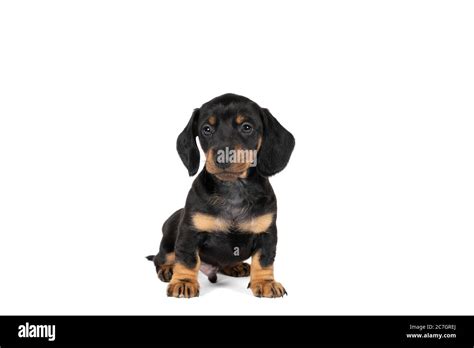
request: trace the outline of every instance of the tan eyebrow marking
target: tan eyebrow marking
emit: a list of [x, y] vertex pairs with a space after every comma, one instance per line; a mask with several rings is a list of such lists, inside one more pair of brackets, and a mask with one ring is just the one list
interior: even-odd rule
[[239, 125], [243, 123], [246, 119], [246, 117], [242, 115], [238, 114], [240, 115], [237, 115], [235, 120], [238, 125], [239, 123]]
[[216, 123], [216, 117], [213, 115], [208, 118], [208, 122], [209, 124], [214, 126]]

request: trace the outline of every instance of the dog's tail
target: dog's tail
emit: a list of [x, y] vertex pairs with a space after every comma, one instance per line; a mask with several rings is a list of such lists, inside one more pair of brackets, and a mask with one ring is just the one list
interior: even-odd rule
[[150, 256], [146, 256], [146, 259], [150, 261], [154, 261], [155, 255], [148, 255]]

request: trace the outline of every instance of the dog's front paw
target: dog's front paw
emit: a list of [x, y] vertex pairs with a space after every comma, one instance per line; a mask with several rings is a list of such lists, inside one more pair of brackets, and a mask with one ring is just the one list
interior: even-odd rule
[[180, 279], [178, 280], [171, 280], [170, 284], [168, 285], [167, 294], [169, 297], [186, 298], [199, 297], [199, 284], [196, 280], [188, 279]]
[[261, 297], [272, 298], [282, 297], [287, 294], [285, 289], [281, 283], [270, 280], [261, 280], [255, 281], [250, 282], [248, 287], [252, 290], [253, 294], [257, 297]]
[[159, 279], [164, 282], [170, 282], [171, 279], [173, 274], [173, 265], [171, 264], [167, 264], [157, 267], [157, 274]]

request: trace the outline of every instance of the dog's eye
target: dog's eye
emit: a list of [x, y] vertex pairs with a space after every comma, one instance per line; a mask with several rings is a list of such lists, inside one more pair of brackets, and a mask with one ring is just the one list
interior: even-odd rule
[[243, 125], [242, 123], [241, 129], [243, 133], [249, 134], [251, 133], [253, 129], [252, 125], [251, 125], [248, 123], [244, 123]]
[[213, 128], [212, 127], [208, 125], [205, 125], [202, 127], [202, 131], [203, 135], [208, 136], [212, 135], [213, 131]]

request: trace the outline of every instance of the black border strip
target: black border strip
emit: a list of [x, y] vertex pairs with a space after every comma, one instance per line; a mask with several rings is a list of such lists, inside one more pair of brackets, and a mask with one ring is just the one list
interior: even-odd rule
[[[333, 344], [348, 345], [361, 344], [422, 345], [427, 346], [440, 345], [474, 347], [474, 316], [0, 316], [0, 348], [6, 348], [20, 346], [44, 346], [106, 344], [135, 346], [157, 344], [161, 346], [191, 345], [200, 344], [225, 346], [231, 344], [247, 345], [256, 344], [287, 344], [292, 346], [306, 344]], [[46, 338], [22, 338], [18, 336], [20, 326], [28, 323], [38, 325], [55, 325], [55, 340], [51, 342]], [[407, 337], [411, 334], [421, 334], [421, 337]]]

